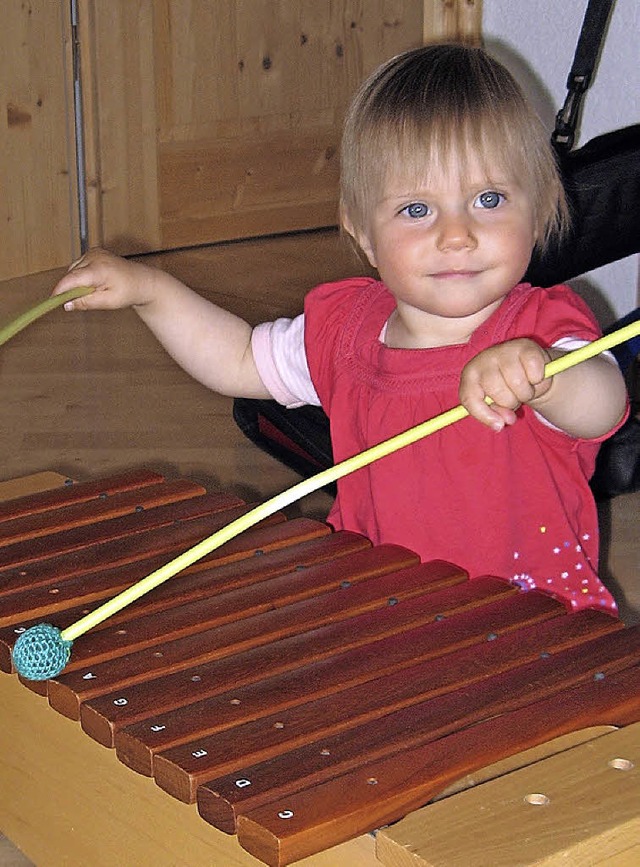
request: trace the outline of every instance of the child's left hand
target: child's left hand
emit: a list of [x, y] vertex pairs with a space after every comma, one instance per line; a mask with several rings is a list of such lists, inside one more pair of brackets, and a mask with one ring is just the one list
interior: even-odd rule
[[[466, 365], [462, 372], [459, 390], [460, 401], [474, 418], [497, 431], [503, 430], [504, 426], [514, 424], [516, 420], [516, 411], [520, 406], [543, 396], [551, 386], [552, 379], [544, 379], [544, 367], [551, 359], [551, 354], [539, 346], [535, 341], [525, 338], [519, 338], [489, 348], [481, 352]], [[490, 407], [484, 400], [489, 396], [494, 402]]]

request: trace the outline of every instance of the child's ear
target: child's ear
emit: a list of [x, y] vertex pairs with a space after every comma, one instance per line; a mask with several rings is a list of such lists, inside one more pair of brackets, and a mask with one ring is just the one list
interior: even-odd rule
[[346, 212], [342, 211], [340, 215], [342, 227], [350, 236], [358, 247], [365, 255], [369, 263], [373, 268], [377, 268], [377, 265], [373, 248], [368, 236], [362, 231], [357, 231], [354, 227], [352, 222]]

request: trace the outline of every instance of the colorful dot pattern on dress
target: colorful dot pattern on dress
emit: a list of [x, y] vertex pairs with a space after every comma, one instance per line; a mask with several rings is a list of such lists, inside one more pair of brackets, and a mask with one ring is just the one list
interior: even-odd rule
[[[573, 610], [587, 607], [604, 608], [617, 612], [617, 604], [612, 601], [610, 593], [598, 578], [584, 552], [582, 542], [590, 541], [590, 534], [584, 533], [580, 540], [554, 540], [549, 547], [558, 563], [557, 572], [543, 579], [533, 577], [525, 571], [516, 571], [511, 578], [511, 582], [525, 590], [543, 590], [562, 600], [567, 600]], [[520, 562], [524, 557], [524, 552], [518, 550], [513, 553], [514, 562]], [[545, 535], [548, 528], [540, 524], [539, 533]]]

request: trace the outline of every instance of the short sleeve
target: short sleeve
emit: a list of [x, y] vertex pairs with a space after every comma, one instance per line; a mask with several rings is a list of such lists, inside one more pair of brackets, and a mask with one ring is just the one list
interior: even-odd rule
[[[568, 286], [561, 284], [552, 287], [532, 290], [524, 295], [513, 311], [513, 318], [508, 330], [519, 336], [529, 336], [545, 346], [551, 346], [567, 338], [578, 341], [589, 342], [601, 336], [601, 330], [594, 315], [586, 303]], [[500, 339], [508, 339], [509, 334]]]
[[261, 379], [266, 388], [276, 401], [288, 408], [295, 408], [306, 404], [319, 405], [319, 400], [310, 376], [304, 342], [304, 314], [293, 319], [281, 318], [273, 322], [263, 323], [254, 328], [252, 335], [252, 350], [255, 363]]

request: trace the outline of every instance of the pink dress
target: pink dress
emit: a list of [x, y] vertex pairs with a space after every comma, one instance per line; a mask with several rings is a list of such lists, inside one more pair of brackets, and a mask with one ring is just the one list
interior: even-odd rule
[[[598, 441], [575, 439], [545, 423], [527, 406], [520, 409], [517, 423], [497, 434], [470, 417], [342, 479], [328, 521], [337, 529], [344, 528], [364, 534], [375, 543], [394, 542], [417, 552], [423, 560], [446, 559], [466, 569], [471, 578], [486, 575], [501, 576], [525, 588], [539, 588], [566, 602], [571, 609], [594, 607], [616, 611], [616, 602], [598, 577], [598, 523], [595, 503], [588, 484], [598, 449]], [[335, 462], [337, 462], [457, 405], [460, 373], [466, 362], [487, 346], [526, 335], [546, 347], [567, 336], [588, 342], [599, 336], [598, 324], [582, 300], [566, 285], [543, 289], [524, 284], [515, 287], [499, 308], [474, 334], [468, 344], [420, 350], [392, 349], [378, 339], [396, 303], [384, 284], [368, 278], [356, 278], [316, 287], [305, 302], [305, 348], [313, 385], [330, 420]]]

